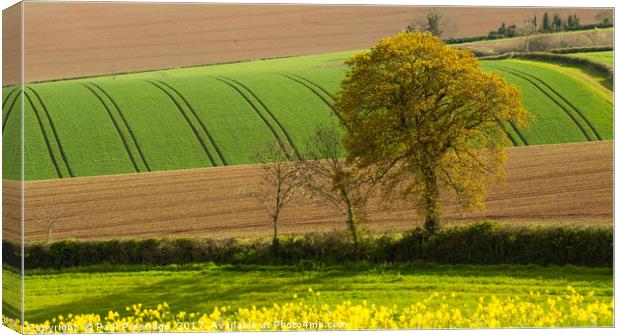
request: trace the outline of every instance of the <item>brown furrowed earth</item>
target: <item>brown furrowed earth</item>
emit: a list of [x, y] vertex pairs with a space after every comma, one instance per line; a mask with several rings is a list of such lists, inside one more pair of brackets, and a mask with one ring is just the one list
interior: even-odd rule
[[[52, 230], [52, 239], [80, 238], [95, 239], [188, 236], [251, 238], [270, 235], [271, 231], [270, 221], [260, 205], [251, 194], [256, 191], [261, 169], [255, 165], [248, 165], [188, 170], [25, 182], [25, 242], [47, 239], [50, 219], [58, 218]], [[446, 221], [456, 224], [488, 219], [513, 224], [527, 224], [612, 225], [613, 216], [613, 141], [566, 144], [510, 148], [507, 166], [507, 184], [491, 187], [485, 212], [478, 212], [460, 216], [454, 201], [449, 198], [444, 200]], [[327, 207], [301, 202], [286, 209], [282, 215], [280, 230], [282, 234], [298, 234], [345, 228], [341, 215]], [[408, 230], [419, 224], [414, 211], [409, 204], [393, 204], [390, 209], [380, 209], [375, 198], [370, 207], [368, 229], [378, 232]], [[4, 180], [5, 205], [18, 201], [19, 183]], [[4, 211], [5, 238], [17, 238], [19, 223]]]
[[[402, 6], [248, 5], [133, 3], [107, 3], [25, 2], [24, 7], [24, 82], [30, 82], [84, 76], [98, 75], [256, 59], [310, 54], [367, 48], [382, 38], [404, 30], [411, 21], [423, 22], [429, 7]], [[500, 26], [502, 22], [521, 26], [526, 18], [537, 15], [540, 23], [544, 12], [560, 13], [563, 18], [570, 14], [578, 13], [582, 24], [598, 23], [597, 14], [605, 12], [612, 16], [611, 9], [587, 8], [434, 7], [441, 11], [445, 38], [484, 35]], [[3, 39], [3, 85], [15, 83], [19, 81], [19, 34], [4, 34]], [[19, 17], [17, 5], [3, 12], [5, 28], [15, 27]]]

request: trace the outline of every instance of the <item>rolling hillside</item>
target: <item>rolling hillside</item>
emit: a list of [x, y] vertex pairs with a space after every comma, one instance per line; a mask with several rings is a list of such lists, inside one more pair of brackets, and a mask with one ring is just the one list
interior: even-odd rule
[[[338, 117], [331, 110], [332, 96], [345, 74], [344, 59], [351, 56], [353, 51], [318, 55], [138, 73], [123, 75], [32, 84], [27, 86], [24, 97], [26, 180], [47, 179], [181, 169], [254, 163], [253, 155], [260, 146], [276, 139], [286, 141], [299, 151], [316, 124], [327, 122], [338, 123]], [[520, 60], [482, 61], [485, 70], [499, 73], [522, 90], [525, 106], [535, 117], [528, 129], [517, 132], [511, 125], [505, 125], [514, 145], [546, 144], [604, 140], [613, 138], [613, 109], [610, 91], [575, 77], [560, 66]], [[4, 87], [3, 92], [3, 138], [13, 138], [19, 134], [19, 93], [14, 87]], [[19, 159], [19, 144], [5, 140], [4, 178], [17, 179], [19, 175], [14, 162]]]

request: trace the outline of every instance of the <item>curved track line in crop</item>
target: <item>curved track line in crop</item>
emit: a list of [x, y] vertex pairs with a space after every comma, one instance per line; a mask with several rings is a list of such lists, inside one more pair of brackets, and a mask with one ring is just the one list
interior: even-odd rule
[[556, 90], [548, 84], [538, 77], [534, 75], [520, 70], [514, 69], [508, 69], [517, 73], [521, 73], [521, 74], [529, 77], [534, 79], [539, 82], [546, 87], [563, 101], [570, 107], [579, 115], [592, 131], [599, 141], [603, 139], [594, 127], [581, 111], [568, 100], [565, 98]]
[[147, 171], [152, 171], [145, 157], [134, 133], [132, 129], [126, 119], [122, 111], [118, 105], [112, 97], [100, 85], [91, 82], [89, 84], [96, 88], [103, 94], [107, 97], [112, 104], [116, 110], [127, 130], [135, 146], [142, 161], [145, 166]]
[[157, 81], [167, 87], [178, 95], [189, 109], [196, 119], [200, 125], [200, 126], [206, 135], [209, 141], [215, 150], [223, 165], [228, 165], [228, 164], [223, 155], [220, 149], [206, 126], [203, 122], [199, 117], [198, 114], [188, 101], [179, 91], [169, 84], [163, 81], [159, 80]]
[[326, 94], [333, 100], [333, 96], [323, 89], [318, 85], [300, 76], [295, 75], [294, 78], [292, 74], [282, 73], [279, 74], [283, 76], [302, 85], [311, 91], [315, 95], [323, 101], [332, 111], [344, 126], [347, 127], [344, 123], [342, 118], [338, 112], [333, 108], [333, 104], [329, 102], [319, 93], [312, 86], [316, 87]]
[[330, 99], [334, 100], [334, 96], [328, 91], [318, 84], [313, 81], [302, 76], [297, 74], [291, 73], [287, 73], [290, 75], [297, 78], [305, 81], [309, 83], [317, 88], [327, 95]]
[[38, 111], [30, 97], [28, 93], [24, 92], [25, 97], [31, 106], [35, 115], [38, 124], [48, 151], [49, 156], [54, 167], [56, 174], [58, 178], [63, 178], [62, 174], [59, 167], [58, 163], [53, 153], [49, 139]]
[[177, 100], [164, 88], [154, 81], [146, 80], [146, 81], [154, 86], [159, 89], [167, 95], [174, 104], [178, 110], [182, 115], [192, 130], [195, 137], [202, 147], [205, 153], [213, 166], [217, 166], [217, 165], [213, 157], [209, 151], [206, 145], [193, 124]]
[[496, 122], [507, 136], [514, 146], [519, 146], [518, 142], [515, 139], [512, 135], [508, 130], [504, 124], [497, 118], [496, 117]]
[[[53, 121], [49, 112], [47, 108], [39, 94], [31, 87], [27, 87], [35, 96], [43, 109], [50, 126], [52, 133], [57, 145], [62, 159], [66, 167], [70, 177], [75, 177], [71, 169], [67, 158]], [[30, 103], [33, 107], [34, 110], [34, 104]]]
[[3, 101], [2, 104], [3, 110], [6, 103], [9, 99], [12, 94], [19, 89], [17, 88], [19, 87], [16, 87], [10, 91], [6, 96]]
[[497, 70], [506, 72], [525, 80], [531, 84], [539, 91], [542, 93], [552, 101], [566, 113], [580, 130], [584, 136], [588, 141], [592, 140], [587, 132], [581, 124], [575, 117], [572, 113], [556, 100], [552, 95], [547, 92], [539, 85], [535, 82], [529, 78], [517, 72], [515, 72], [510, 69], [505, 68], [501, 66], [488, 66]]
[[[229, 78], [216, 76], [213, 78], [221, 82], [234, 89], [252, 108], [255, 112], [263, 121], [268, 128], [269, 128], [277, 142], [281, 145], [283, 142], [279, 135], [275, 129], [261, 112], [258, 108], [245, 93], [241, 91], [237, 85], [230, 83], [232, 82], [238, 84], [246, 90], [264, 107], [264, 106], [261, 102], [248, 88]], [[277, 123], [280, 127], [286, 137], [288, 142], [294, 150], [296, 156], [300, 158], [300, 155], [289, 136], [272, 114], [267, 109], [266, 111]], [[290, 159], [288, 151], [284, 150], [286, 156]]]
[[125, 148], [127, 154], [131, 161], [135, 171], [140, 172], [137, 164], [132, 154], [126, 139], [118, 124], [107, 105], [105, 103], [102, 97], [97, 94], [91, 87], [86, 84], [82, 83], [82, 85], [90, 91], [99, 101], [106, 111], [109, 118], [113, 124]]
[[18, 94], [15, 95], [7, 111], [3, 121], [2, 127], [2, 131], [3, 133], [6, 126], [10, 115], [13, 108], [17, 101], [20, 96], [19, 92]]
[[235, 83], [243, 88], [259, 103], [272, 119], [278, 126], [284, 135], [291, 146], [295, 153], [298, 158], [301, 157], [294, 143], [289, 135], [287, 131], [276, 117], [270, 110], [255, 93], [242, 83], [238, 81], [231, 78], [220, 76], [222, 78], [227, 79], [232, 82]]
[[520, 139], [526, 146], [529, 145], [529, 144], [517, 126], [512, 121], [508, 121], [510, 125]]
[[[525, 138], [525, 137], [521, 132], [517, 126], [512, 121], [508, 121], [509, 124], [511, 128], [512, 128], [524, 145], [529, 145], [529, 144]], [[493, 68], [497, 70], [497, 68], [492, 67], [494, 66], [490, 66], [488, 67]], [[512, 139], [514, 140], [514, 138]], [[512, 142], [514, 143], [514, 141]], [[508, 132], [507, 133], [508, 135]]]

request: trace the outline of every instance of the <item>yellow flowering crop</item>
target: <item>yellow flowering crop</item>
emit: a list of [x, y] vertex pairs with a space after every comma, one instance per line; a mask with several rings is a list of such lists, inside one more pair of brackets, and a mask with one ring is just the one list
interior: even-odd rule
[[[444, 296], [434, 293], [425, 299], [403, 308], [396, 306], [378, 306], [364, 302], [357, 304], [347, 301], [335, 305], [321, 304], [318, 294], [309, 289], [309, 298], [293, 298], [291, 302], [264, 307], [241, 308], [234, 310], [229, 307], [216, 307], [209, 313], [172, 312], [168, 304], [163, 303], [152, 309], [143, 308], [141, 303], [128, 307], [124, 313], [109, 311], [106, 315], [88, 314], [59, 316], [38, 324], [24, 322], [24, 333], [91, 332], [217, 331], [246, 330], [383, 329], [444, 328], [545, 327], [602, 326], [613, 326], [613, 299], [608, 302], [584, 302], [584, 297], [569, 286], [566, 294], [552, 298], [542, 296], [537, 292], [533, 292], [525, 299], [517, 296], [500, 299], [496, 297], [480, 298], [474, 307], [455, 307], [460, 303], [458, 294]], [[22, 327], [18, 320], [3, 317], [3, 324], [20, 332]], [[594, 292], [589, 292], [587, 296], [592, 297]]]

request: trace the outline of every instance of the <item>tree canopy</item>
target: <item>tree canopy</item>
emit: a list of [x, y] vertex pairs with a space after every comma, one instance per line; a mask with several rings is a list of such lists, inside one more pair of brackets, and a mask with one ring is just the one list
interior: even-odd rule
[[468, 51], [451, 48], [436, 37], [425, 33], [401, 33], [381, 41], [367, 52], [361, 53], [346, 61], [350, 69], [336, 98], [335, 109], [341, 116], [346, 129], [345, 144], [350, 159], [361, 168], [369, 168], [384, 187], [386, 196], [397, 193], [402, 198], [413, 200], [425, 220], [425, 228], [435, 230], [439, 223], [439, 199], [443, 189], [452, 189], [464, 209], [483, 207], [487, 181], [502, 174], [505, 157], [504, 147], [509, 144], [503, 123], [511, 122], [517, 127], [525, 127], [530, 114], [521, 106], [520, 92], [496, 74], [483, 72], [477, 59]]

